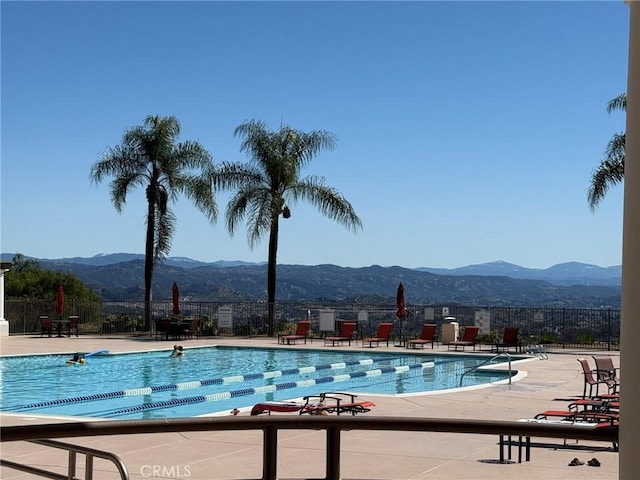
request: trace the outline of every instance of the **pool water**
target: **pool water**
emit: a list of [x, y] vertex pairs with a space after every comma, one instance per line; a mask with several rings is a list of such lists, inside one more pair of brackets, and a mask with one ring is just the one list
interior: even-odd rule
[[[170, 351], [156, 351], [120, 354], [95, 355], [87, 358], [85, 365], [70, 365], [65, 362], [70, 355], [45, 355], [0, 357], [0, 373], [1, 377], [0, 404], [4, 412], [12, 412], [128, 419], [172, 418], [187, 417], [224, 412], [266, 401], [282, 401], [328, 391], [348, 391], [366, 398], [366, 394], [404, 394], [458, 388], [462, 374], [488, 358], [474, 355], [440, 355], [395, 353], [320, 351], [234, 347], [200, 347], [186, 350], [184, 357], [170, 357]], [[486, 384], [509, 378], [506, 371], [479, 370], [464, 376], [464, 386]]]

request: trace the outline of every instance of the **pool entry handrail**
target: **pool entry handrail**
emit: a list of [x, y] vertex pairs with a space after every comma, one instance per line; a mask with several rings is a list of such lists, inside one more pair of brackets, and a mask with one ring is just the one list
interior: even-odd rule
[[488, 364], [492, 362], [492, 361], [501, 357], [506, 357], [508, 361], [508, 382], [510, 386], [512, 382], [512, 371], [511, 356], [506, 352], [502, 352], [492, 357], [487, 359], [476, 365], [470, 368], [463, 373], [460, 378], [459, 386], [462, 386], [463, 380], [466, 375], [473, 372], [477, 370], [483, 366]]
[[[44, 438], [62, 438], [113, 435], [121, 435], [195, 431], [232, 431], [261, 430], [263, 434], [263, 451], [262, 480], [277, 480], [278, 431], [283, 430], [326, 430], [325, 480], [340, 480], [341, 432], [355, 430], [433, 432], [447, 433], [519, 436], [602, 441], [614, 443], [618, 441], [618, 429], [559, 424], [467, 419], [398, 417], [314, 416], [302, 418], [298, 415], [282, 416], [257, 417], [189, 418], [149, 420], [119, 420], [0, 426], [0, 442], [15, 441], [39, 441]], [[12, 466], [5, 460], [1, 460], [1, 465]], [[50, 478], [68, 478], [55, 476]]]
[[0, 464], [3, 466], [35, 475], [56, 480], [76, 479], [76, 461], [77, 453], [85, 454], [85, 480], [91, 480], [93, 477], [93, 461], [94, 457], [102, 458], [114, 464], [119, 472], [121, 480], [129, 480], [129, 475], [126, 467], [124, 463], [117, 455], [107, 452], [87, 447], [46, 439], [33, 439], [28, 441], [32, 443], [68, 451], [69, 455], [66, 475], [57, 473], [7, 460], [0, 459]]

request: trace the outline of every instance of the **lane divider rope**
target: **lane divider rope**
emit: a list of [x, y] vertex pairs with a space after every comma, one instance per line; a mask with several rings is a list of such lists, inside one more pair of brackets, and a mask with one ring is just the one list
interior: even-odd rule
[[378, 376], [391, 373], [396, 374], [405, 373], [413, 369], [421, 369], [430, 368], [435, 366], [435, 362], [425, 362], [409, 365], [394, 367], [390, 366], [366, 371], [362, 371], [346, 374], [322, 377], [317, 379], [311, 379], [264, 386], [217, 393], [206, 395], [202, 395], [187, 397], [165, 401], [155, 402], [114, 410], [106, 413], [102, 416], [114, 416], [145, 411], [162, 409], [177, 406], [231, 399], [236, 397], [275, 392], [275, 391], [293, 388], [309, 387], [321, 384], [339, 382], [345, 381], [353, 378]]
[[273, 371], [262, 372], [239, 375], [179, 383], [159, 385], [148, 387], [141, 387], [103, 393], [59, 399], [29, 404], [7, 409], [7, 411], [19, 411], [103, 400], [108, 399], [127, 397], [149, 395], [156, 392], [175, 390], [188, 390], [213, 385], [221, 385], [259, 379], [269, 379], [288, 375], [305, 374], [325, 370], [335, 370], [344, 369], [351, 366], [362, 366], [374, 364], [374, 359], [362, 359], [357, 361], [338, 362]]

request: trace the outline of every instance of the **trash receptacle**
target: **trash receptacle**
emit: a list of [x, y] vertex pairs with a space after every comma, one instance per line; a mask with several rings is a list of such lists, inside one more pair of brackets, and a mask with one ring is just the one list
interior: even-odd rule
[[[442, 343], [445, 344], [458, 340], [459, 336], [459, 326], [458, 322], [451, 321], [448, 323], [444, 323], [442, 326]], [[451, 319], [455, 320], [455, 317], [446, 317], [445, 320], [449, 320]]]

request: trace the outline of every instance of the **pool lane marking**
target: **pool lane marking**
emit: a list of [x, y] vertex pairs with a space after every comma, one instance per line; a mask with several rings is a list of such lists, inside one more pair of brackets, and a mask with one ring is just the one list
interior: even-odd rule
[[307, 366], [276, 371], [261, 372], [195, 381], [135, 388], [111, 392], [54, 400], [29, 404], [6, 409], [8, 411], [17, 411], [88, 402], [117, 398], [148, 395], [154, 392], [173, 390], [187, 390], [212, 385], [222, 385], [256, 379], [269, 379], [287, 375], [301, 374], [330, 369], [334, 370], [343, 369], [349, 366], [371, 365], [375, 362], [372, 358], [353, 361], [329, 363], [315, 366]]
[[363, 377], [368, 377], [391, 373], [396, 374], [405, 373], [413, 369], [420, 369], [431, 368], [435, 366], [434, 362], [423, 362], [406, 366], [392, 367], [383, 367], [373, 370], [356, 372], [348, 374], [337, 375], [286, 383], [262, 386], [212, 394], [187, 397], [165, 401], [155, 402], [113, 410], [102, 415], [103, 417], [120, 415], [151, 410], [155, 410], [190, 404], [227, 400], [232, 398], [260, 393], [271, 393], [279, 390], [314, 386], [319, 384], [339, 382], [354, 378]]

